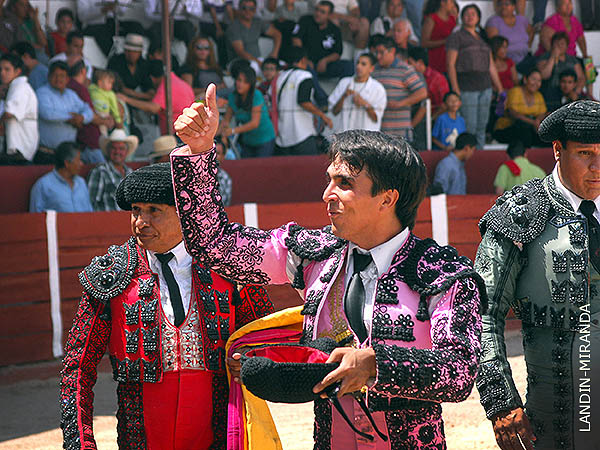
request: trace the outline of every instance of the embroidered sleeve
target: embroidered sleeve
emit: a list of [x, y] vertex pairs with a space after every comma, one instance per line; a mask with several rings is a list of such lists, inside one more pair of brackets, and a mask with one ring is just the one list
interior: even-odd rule
[[99, 302], [93, 305], [85, 293], [82, 298], [66, 343], [61, 378], [61, 427], [63, 431], [64, 448], [68, 450], [91, 449], [97, 449], [93, 434], [93, 390], [97, 377], [97, 366], [105, 352], [110, 336], [110, 313], [106, 306]]
[[481, 364], [477, 379], [477, 385], [480, 395], [480, 400], [489, 419], [503, 411], [507, 411], [524, 406], [512, 377], [512, 372], [507, 357], [504, 338], [505, 320], [513, 300], [517, 278], [521, 268], [521, 258], [519, 248], [507, 239], [501, 237], [490, 229], [485, 234], [478, 249], [475, 263], [476, 269], [484, 280], [489, 298], [489, 304], [488, 311], [482, 316], [482, 353]]
[[265, 288], [261, 286], [253, 285], [246, 285], [240, 292], [241, 304], [237, 307], [235, 319], [236, 321], [235, 327], [237, 329], [257, 319], [270, 314], [274, 312], [274, 307]]
[[377, 381], [373, 388], [377, 393], [392, 397], [399, 397], [440, 402], [459, 402], [465, 400], [472, 390], [477, 370], [480, 352], [481, 317], [479, 311], [480, 298], [477, 284], [473, 278], [465, 278], [455, 282], [438, 303], [431, 316], [431, 333], [432, 349], [408, 348], [376, 343], [373, 347], [376, 353]]

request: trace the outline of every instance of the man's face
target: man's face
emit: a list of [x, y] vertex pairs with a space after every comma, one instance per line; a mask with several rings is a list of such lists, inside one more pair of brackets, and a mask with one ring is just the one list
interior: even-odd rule
[[17, 77], [21, 74], [21, 69], [15, 69], [11, 63], [7, 61], [0, 61], [0, 78], [3, 84], [9, 84]]
[[355, 243], [363, 248], [367, 248], [364, 242], [369, 242], [376, 224], [379, 219], [383, 194], [372, 195], [371, 191], [373, 184], [365, 169], [355, 175], [347, 165], [338, 159], [331, 163], [327, 170], [329, 182], [323, 194], [323, 200], [327, 205], [327, 210], [332, 226], [333, 233], [337, 236]]
[[387, 12], [388, 16], [395, 19], [401, 16], [403, 11], [403, 5], [402, 0], [389, 0], [387, 7]]
[[329, 7], [326, 5], [318, 4], [315, 9], [314, 14], [314, 18], [315, 22], [319, 25], [322, 25], [327, 23], [329, 19], [330, 11]]
[[267, 63], [269, 64], [264, 64], [263, 69], [262, 68], [264, 78], [268, 81], [272, 81], [276, 75], [277, 73], [277, 67], [275, 64]]
[[371, 63], [371, 60], [365, 56], [360, 56], [356, 66], [356, 74], [360, 79], [370, 76], [374, 69], [374, 67]]
[[594, 144], [585, 144], [572, 141], [567, 141], [565, 149], [559, 141], [553, 141], [553, 147], [555, 159], [558, 163], [559, 172], [561, 180], [568, 189], [583, 199], [593, 200], [600, 195], [600, 143]]
[[253, 2], [247, 1], [245, 1], [240, 4], [240, 10], [243, 18], [247, 20], [252, 20], [255, 14], [256, 10], [256, 4]]
[[408, 40], [410, 35], [410, 31], [408, 27], [408, 23], [404, 20], [400, 20], [394, 25], [393, 30], [392, 36], [397, 45], [401, 48], [407, 48], [408, 44]]
[[454, 95], [449, 95], [445, 102], [447, 107], [448, 111], [453, 112], [453, 113], [458, 111], [461, 106], [461, 100], [458, 96]]
[[18, 18], [22, 20], [27, 18], [29, 7], [29, 2], [26, 0], [18, 0], [14, 3], [13, 10], [13, 11]]
[[471, 158], [474, 154], [476, 150], [476, 148], [477, 147], [468, 145], [464, 147], [465, 155], [465, 161]]
[[141, 56], [141, 51], [126, 50], [124, 51], [126, 62], [133, 65], [137, 64], [137, 63]]
[[163, 81], [163, 76], [157, 77], [150, 75], [150, 78], [154, 88], [156, 89], [160, 86], [162, 79]]
[[66, 52], [67, 55], [76, 55], [83, 56], [83, 47], [84, 43], [83, 39], [82, 39], [78, 37], [74, 37], [71, 42], [71, 43], [67, 45]]
[[559, 83], [561, 92], [563, 95], [567, 95], [571, 93], [575, 89], [576, 85], [576, 81], [575, 80], [572, 76], [565, 76], [561, 78]]
[[131, 218], [131, 230], [136, 239], [137, 243], [143, 248], [158, 253], [164, 253], [170, 250], [178, 244], [182, 239], [182, 233], [179, 220], [174, 206], [152, 203], [140, 203], [132, 203]]
[[120, 166], [124, 164], [128, 153], [128, 145], [124, 142], [111, 142], [111, 147], [109, 155], [109, 158], [112, 163], [117, 166]]
[[426, 68], [425, 65], [421, 59], [417, 61], [410, 57], [408, 57], [407, 60], [408, 63], [415, 68], [418, 72], [423, 73], [424, 73]]
[[67, 85], [68, 81], [68, 76], [66, 71], [57, 67], [49, 76], [49, 82], [50, 86], [62, 92], [63, 92]]
[[388, 49], [383, 45], [379, 44], [376, 48], [376, 55], [379, 65], [383, 67], [389, 67], [393, 62], [395, 58], [395, 50], [392, 48]]
[[56, 22], [57, 28], [59, 32], [63, 35], [66, 35], [72, 30], [73, 26], [73, 21], [69, 16], [65, 15], [64, 15]]
[[73, 177], [79, 174], [83, 165], [82, 160], [81, 162], [80, 152], [77, 152], [75, 157], [70, 161], [66, 161], [64, 162], [65, 168], [69, 174]]

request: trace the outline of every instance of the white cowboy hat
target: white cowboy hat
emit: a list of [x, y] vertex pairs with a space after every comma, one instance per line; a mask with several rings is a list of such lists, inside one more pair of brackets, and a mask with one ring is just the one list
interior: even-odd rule
[[123, 47], [124, 50], [135, 51], [143, 52], [144, 44], [144, 39], [142, 35], [137, 34], [133, 33], [130, 33], [126, 35]]
[[154, 151], [147, 156], [152, 159], [161, 157], [169, 154], [172, 150], [178, 146], [177, 141], [175, 137], [171, 135], [163, 135], [156, 139], [153, 143], [153, 147]]
[[135, 151], [138, 146], [138, 137], [133, 135], [127, 135], [123, 129], [116, 128], [111, 132], [109, 136], [101, 136], [99, 140], [99, 145], [103, 152], [108, 158], [109, 155], [111, 142], [125, 142], [128, 147], [128, 151], [127, 158]]

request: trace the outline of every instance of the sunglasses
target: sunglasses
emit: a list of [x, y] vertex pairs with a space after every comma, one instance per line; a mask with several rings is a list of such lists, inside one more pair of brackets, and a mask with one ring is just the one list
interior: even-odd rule
[[256, 10], [256, 7], [254, 6], [243, 6], [242, 5], [241, 10], [248, 11], [252, 11]]
[[194, 47], [198, 50], [209, 50], [210, 48], [209, 46], [201, 45], [197, 45]]

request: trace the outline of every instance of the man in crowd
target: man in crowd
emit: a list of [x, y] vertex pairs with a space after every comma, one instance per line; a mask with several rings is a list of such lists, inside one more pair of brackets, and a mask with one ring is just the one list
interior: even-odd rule
[[147, 60], [142, 57], [144, 38], [141, 34], [130, 33], [125, 37], [124, 48], [124, 53], [112, 56], [109, 61], [107, 68], [120, 76], [124, 86], [122, 92], [129, 97], [145, 100], [149, 100], [153, 98], [155, 91], [149, 75], [149, 64]]
[[386, 0], [386, 15], [378, 17], [371, 22], [370, 35], [380, 34], [391, 37], [392, 35], [394, 25], [399, 21], [403, 20], [407, 22], [409, 30], [409, 41], [419, 42], [415, 34], [410, 23], [407, 19], [402, 18], [403, 8], [403, 0]]
[[50, 59], [50, 64], [56, 61], [64, 61], [69, 67], [73, 65], [82, 58], [85, 63], [89, 80], [92, 76], [93, 68], [90, 62], [86, 59], [83, 56], [84, 36], [82, 32], [76, 30], [69, 33], [66, 41], [67, 45], [65, 53], [59, 53]]
[[125, 176], [132, 172], [132, 169], [125, 164], [126, 159], [134, 152], [138, 145], [138, 138], [135, 136], [128, 136], [123, 129], [115, 128], [108, 137], [101, 136], [100, 141], [100, 147], [105, 154], [106, 162], [95, 167], [90, 173], [88, 177], [88, 187], [90, 194], [90, 200], [95, 211], [106, 211], [119, 210], [115, 197], [115, 193], [118, 186]]
[[11, 51], [19, 56], [23, 62], [29, 83], [34, 90], [34, 91], [43, 85], [47, 83], [48, 77], [48, 67], [38, 61], [34, 47], [29, 42], [21, 41], [23, 42], [18, 42], [13, 46]]
[[440, 188], [442, 192], [448, 195], [466, 195], [467, 187], [467, 179], [464, 164], [474, 154], [477, 147], [477, 142], [474, 135], [466, 132], [461, 134], [457, 137], [455, 147], [445, 158], [440, 161], [436, 167], [433, 183], [432, 184]]
[[94, 115], [92, 109], [73, 91], [67, 88], [68, 78], [68, 68], [65, 62], [57, 61], [50, 65], [47, 84], [38, 89], [37, 94], [39, 105], [39, 121], [40, 145], [53, 150], [62, 142], [74, 142], [78, 131], [83, 125], [92, 122]]
[[43, 176], [35, 182], [31, 190], [30, 201], [30, 212], [42, 212], [48, 210], [53, 210], [59, 212], [92, 212], [93, 210], [90, 202], [89, 193], [84, 179], [78, 175], [82, 166], [79, 147], [73, 142], [63, 142], [57, 148], [54, 155], [55, 165], [54, 170]]
[[[541, 140], [552, 144], [556, 165], [552, 173], [542, 180], [535, 179], [504, 194], [480, 221], [480, 228], [483, 238], [477, 253], [476, 267], [486, 284], [491, 306], [483, 318], [483, 353], [477, 383], [482, 405], [492, 424], [498, 445], [504, 450], [517, 448], [520, 440], [526, 449], [547, 450], [562, 449], [591, 450], [597, 448], [597, 419], [600, 415], [600, 390], [596, 387], [600, 368], [600, 256], [600, 227], [599, 223], [600, 185], [598, 178], [600, 155], [600, 102], [578, 101], [564, 106], [544, 119], [538, 131]], [[504, 336], [505, 319], [511, 307], [521, 321], [525, 359], [527, 366], [527, 401], [524, 405], [514, 383], [507, 357]]]
[[93, 389], [97, 374], [97, 366], [108, 347], [114, 378], [118, 383], [118, 448], [145, 448], [166, 450], [226, 448], [228, 384], [225, 365], [225, 342], [237, 328], [274, 310], [265, 290], [250, 285], [238, 291], [236, 285], [212, 272], [185, 250], [174, 204], [170, 164], [163, 163], [143, 167], [126, 176], [115, 193], [119, 208], [131, 211], [131, 239], [119, 246], [111, 246], [107, 255], [95, 258], [79, 275], [83, 293], [66, 346], [61, 382], [61, 425], [65, 448], [96, 448], [92, 428], [93, 412]]
[[444, 108], [444, 96], [450, 91], [448, 83], [444, 75], [432, 68], [428, 64], [428, 54], [427, 50], [421, 47], [408, 47], [408, 57], [407, 62], [418, 72], [424, 77], [426, 84], [428, 96], [431, 102], [432, 117], [436, 117]]
[[[334, 350], [328, 362], [339, 362], [340, 366], [314, 387], [315, 394], [338, 380], [341, 384], [337, 394], [354, 424], [371, 433], [372, 429], [351, 397], [342, 395], [360, 390], [373, 378], [368, 389], [368, 403], [378, 427], [387, 430], [390, 442], [386, 443], [378, 436], [370, 446], [392, 448], [445, 447], [440, 401], [463, 401], [471, 391], [478, 363], [480, 323], [480, 279], [465, 258], [449, 247], [440, 247], [432, 240], [421, 241], [410, 232], [414, 225], [418, 207], [425, 195], [426, 169], [420, 157], [406, 141], [373, 131], [353, 130], [335, 135], [329, 151], [328, 184], [323, 194], [332, 227], [319, 230], [308, 230], [291, 223], [269, 232], [229, 223], [218, 194], [216, 178], [217, 167], [213, 141], [218, 125], [215, 84], [208, 86], [206, 104], [193, 104], [175, 123], [176, 132], [187, 145], [171, 154], [176, 201], [188, 250], [203, 257], [213, 268], [226, 276], [266, 284], [291, 282], [304, 296], [304, 325], [302, 342], [309, 342], [319, 337], [328, 336], [354, 345]], [[360, 448], [360, 438], [351, 433], [341, 417], [324, 398], [315, 401], [315, 448]], [[230, 365], [233, 373], [237, 373], [235, 362], [240, 355], [233, 354]]]
[[425, 83], [413, 67], [396, 55], [396, 46], [394, 40], [389, 37], [384, 37], [376, 48], [378, 64], [372, 76], [383, 85], [387, 94], [387, 105], [382, 119], [381, 130], [394, 136], [400, 136], [412, 142], [414, 136], [413, 129], [411, 123], [411, 106], [420, 102], [427, 97], [427, 91]]
[[497, 171], [494, 181], [494, 186], [496, 193], [500, 195], [518, 185], [523, 184], [528, 181], [535, 178], [543, 179], [546, 175], [545, 171], [538, 166], [530, 162], [527, 157], [527, 150], [522, 141], [518, 140], [510, 143], [507, 149], [507, 154], [510, 159], [502, 164]]
[[[173, 31], [174, 37], [182, 41], [187, 45], [197, 34], [197, 24], [203, 12], [203, 2], [196, 0], [168, 0], [168, 16], [174, 20]], [[144, 0], [144, 6], [146, 17], [152, 21], [148, 31], [152, 44], [159, 45], [162, 41], [162, 22], [163, 18], [162, 9], [162, 0]]]
[[365, 17], [361, 17], [359, 5], [357, 0], [333, 0], [333, 10], [330, 16], [332, 22], [339, 26], [344, 40], [353, 43], [358, 52], [363, 52], [366, 48], [369, 35], [369, 20]]

